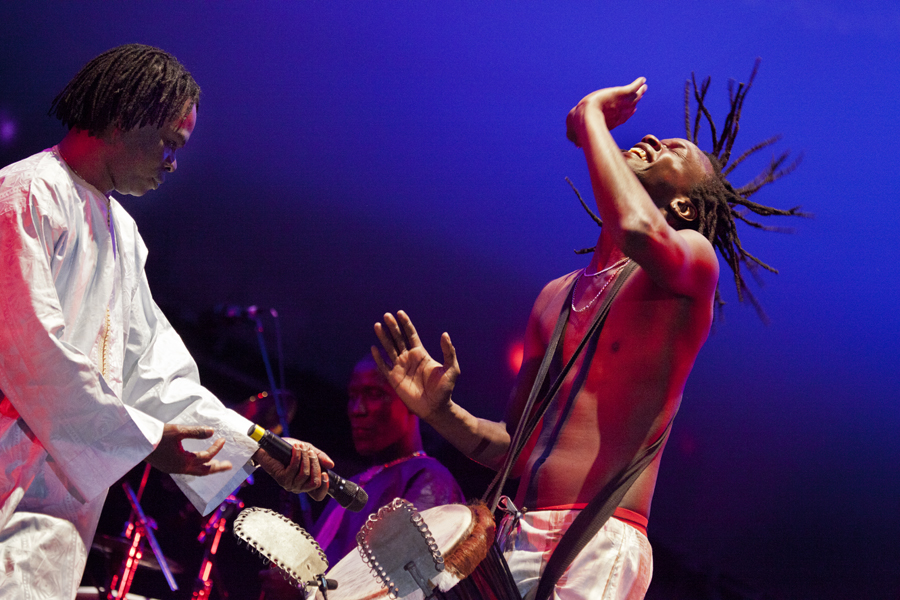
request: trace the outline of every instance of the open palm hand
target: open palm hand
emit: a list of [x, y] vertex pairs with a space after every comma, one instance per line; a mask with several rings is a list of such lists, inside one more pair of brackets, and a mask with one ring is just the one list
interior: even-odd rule
[[384, 323], [376, 323], [375, 332], [384, 350], [386, 359], [376, 346], [372, 346], [372, 354], [380, 370], [403, 401], [414, 414], [427, 421], [431, 416], [447, 407], [459, 373], [459, 367], [455, 351], [447, 333], [441, 335], [441, 344], [444, 360], [443, 364], [434, 360], [425, 349], [409, 317], [402, 311], [398, 311], [396, 318], [390, 313], [384, 314]]

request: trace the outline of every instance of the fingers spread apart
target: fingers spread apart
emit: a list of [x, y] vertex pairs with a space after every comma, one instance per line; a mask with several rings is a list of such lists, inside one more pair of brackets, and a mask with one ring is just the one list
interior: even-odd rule
[[[421, 346], [421, 342], [414, 326], [406, 313], [402, 310], [397, 312], [397, 316], [387, 312], [383, 317], [383, 323], [376, 323], [374, 327], [375, 332], [385, 351], [388, 358], [392, 363], [396, 361], [398, 357], [409, 349]], [[373, 348], [373, 357], [377, 364], [381, 365], [385, 362], [374, 354], [377, 352]]]
[[[374, 327], [375, 334], [385, 351], [388, 358], [392, 363], [397, 361], [398, 354], [397, 349], [392, 339], [388, 333], [385, 327], [382, 323], [376, 323]], [[375, 355], [379, 354], [373, 346], [373, 358], [375, 358], [377, 364], [384, 364], [380, 356]]]
[[384, 321], [392, 340], [398, 354], [402, 354], [406, 349], [406, 341], [397, 320], [389, 312], [384, 316]]

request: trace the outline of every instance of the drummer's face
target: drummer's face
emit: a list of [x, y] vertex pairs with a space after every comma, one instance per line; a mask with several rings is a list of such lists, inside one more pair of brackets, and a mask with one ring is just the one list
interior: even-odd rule
[[348, 412], [354, 444], [358, 453], [366, 457], [381, 452], [393, 445], [398, 445], [409, 434], [415, 423], [413, 416], [380, 373], [374, 363], [363, 362], [355, 368], [348, 389]]

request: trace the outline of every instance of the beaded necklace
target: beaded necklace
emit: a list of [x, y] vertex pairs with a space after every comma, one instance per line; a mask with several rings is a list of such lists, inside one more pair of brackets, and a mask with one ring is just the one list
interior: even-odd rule
[[359, 479], [358, 483], [362, 488], [373, 479], [377, 475], [384, 470], [414, 458], [427, 456], [424, 451], [417, 451], [412, 454], [404, 457], [399, 458], [384, 464], [371, 467], [362, 474]]
[[598, 276], [602, 274], [618, 267], [623, 266], [630, 261], [630, 257], [625, 257], [617, 262], [594, 273], [587, 273], [586, 266], [582, 271], [582, 275], [590, 277]]
[[[575, 307], [575, 294], [573, 289], [571, 305], [573, 311], [580, 313], [588, 309], [596, 301], [609, 285], [625, 267], [630, 262], [631, 258], [627, 258], [619, 262], [604, 270], [604, 272], [615, 266], [620, 265], [618, 268], [603, 285], [600, 290], [586, 305], [579, 309]], [[576, 287], [585, 273], [583, 272], [576, 283]]]

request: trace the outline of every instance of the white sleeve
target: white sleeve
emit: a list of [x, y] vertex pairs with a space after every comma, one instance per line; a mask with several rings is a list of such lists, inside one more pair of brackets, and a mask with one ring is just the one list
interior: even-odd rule
[[64, 340], [66, 323], [55, 285], [56, 278], [65, 276], [54, 256], [69, 239], [61, 193], [51, 185], [42, 185], [33, 191], [27, 186], [0, 186], [0, 387], [33, 434], [32, 441], [41, 444], [85, 501], [92, 500], [123, 476], [152, 450], [158, 439], [149, 438], [85, 354]]
[[200, 512], [206, 514], [217, 506], [242, 483], [252, 471], [248, 461], [259, 446], [246, 434], [252, 422], [223, 405], [215, 396], [200, 384], [197, 366], [180, 337], [152, 299], [146, 277], [142, 271], [138, 288], [132, 303], [125, 351], [123, 400], [131, 409], [150, 415], [166, 423], [207, 426], [215, 429], [214, 437], [204, 440], [184, 440], [183, 445], [186, 450], [196, 451], [208, 448], [213, 440], [223, 436], [227, 442], [215, 459], [230, 461], [234, 468], [226, 472], [206, 476], [172, 475], [177, 484]]

